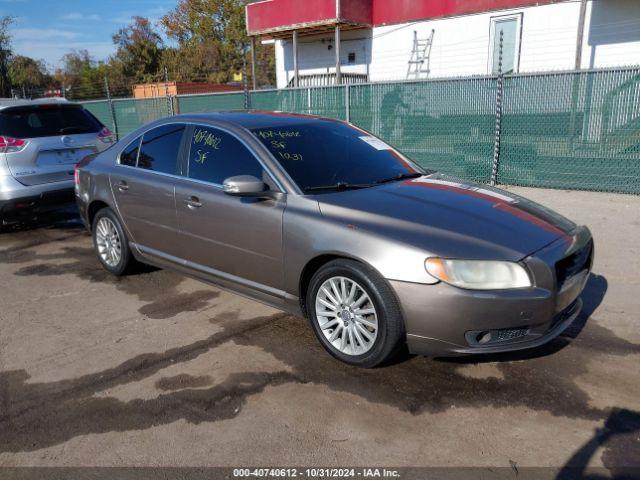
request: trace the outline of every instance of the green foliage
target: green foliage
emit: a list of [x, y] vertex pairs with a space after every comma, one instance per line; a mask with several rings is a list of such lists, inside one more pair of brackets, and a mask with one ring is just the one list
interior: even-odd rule
[[109, 70], [109, 66], [101, 62], [96, 62], [91, 56], [87, 50], [71, 51], [63, 57], [62, 62], [63, 66], [55, 72], [55, 77], [56, 81], [65, 92], [65, 96], [73, 99], [90, 98], [99, 98], [105, 96], [104, 83], [104, 77]]
[[116, 55], [110, 60], [110, 66], [120, 71], [124, 77], [128, 78], [134, 83], [146, 83], [160, 80], [160, 60], [162, 55], [163, 43], [161, 36], [155, 31], [152, 24], [147, 18], [136, 16], [128, 26], [119, 30], [112, 38], [114, 43], [117, 47]]
[[[67, 97], [75, 99], [101, 98], [105, 96], [105, 77], [108, 77], [110, 90], [114, 96], [130, 96], [132, 85], [163, 81], [167, 70], [170, 81], [226, 83], [233, 81], [234, 74], [245, 71], [250, 79], [250, 40], [246, 34], [245, 19], [245, 6], [248, 0], [179, 0], [175, 9], [169, 12], [155, 25], [146, 17], [134, 16], [131, 23], [117, 31], [112, 37], [117, 50], [106, 62], [97, 62], [87, 50], [71, 51], [62, 58], [62, 63], [53, 76], [49, 76], [42, 61], [22, 56], [11, 57], [9, 28], [13, 20], [9, 17], [0, 17], [0, 95], [10, 95], [12, 85], [19, 91], [31, 92], [52, 87], [63, 88]], [[273, 85], [275, 81], [275, 54], [272, 46], [263, 46], [258, 42], [256, 46], [257, 81], [258, 85]], [[165, 45], [159, 27], [172, 42], [171, 46]]]
[[[161, 23], [168, 37], [176, 41], [179, 46], [172, 52], [168, 52], [164, 60], [167, 68], [179, 78], [203, 79], [203, 74], [208, 81], [225, 82], [233, 81], [233, 74], [248, 70], [250, 40], [246, 34], [245, 19], [245, 0], [180, 0], [176, 8], [161, 19]], [[266, 47], [258, 44], [256, 50], [256, 60], [260, 68], [258, 82], [262, 84], [271, 84], [275, 82], [275, 57], [272, 47]]]
[[0, 97], [11, 97], [11, 82], [10, 82], [8, 65], [12, 53], [11, 48], [11, 38], [9, 33], [9, 29], [14, 22], [14, 18], [9, 16], [0, 17]]
[[22, 89], [24, 93], [32, 94], [32, 92], [42, 90], [50, 86], [52, 82], [52, 77], [48, 72], [44, 60], [36, 60], [25, 56], [17, 55], [10, 58], [8, 68], [10, 83], [16, 88]]

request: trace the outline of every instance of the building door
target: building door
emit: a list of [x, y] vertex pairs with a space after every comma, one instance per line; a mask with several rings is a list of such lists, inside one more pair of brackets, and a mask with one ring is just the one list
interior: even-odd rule
[[491, 18], [491, 48], [490, 57], [491, 73], [496, 74], [501, 73], [505, 74], [517, 72], [519, 67], [520, 45], [520, 36], [521, 14], [496, 17]]

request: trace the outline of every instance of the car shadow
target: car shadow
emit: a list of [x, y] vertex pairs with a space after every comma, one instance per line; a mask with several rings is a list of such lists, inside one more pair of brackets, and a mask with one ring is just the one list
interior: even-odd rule
[[19, 218], [13, 219], [6, 225], [0, 224], [0, 234], [16, 233], [29, 231], [39, 229], [50, 229], [65, 230], [76, 229], [83, 226], [81, 219], [76, 206], [72, 204], [60, 207], [60, 208], [42, 213], [36, 211], [23, 213]]

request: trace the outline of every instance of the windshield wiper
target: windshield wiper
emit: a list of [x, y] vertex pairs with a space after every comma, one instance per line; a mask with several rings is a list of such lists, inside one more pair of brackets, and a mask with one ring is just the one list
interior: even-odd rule
[[340, 191], [361, 189], [369, 188], [375, 185], [373, 184], [352, 184], [343, 182], [339, 182], [339, 183], [331, 185], [327, 185], [310, 187], [305, 189], [305, 192], [323, 191], [328, 190], [333, 190]]
[[376, 181], [375, 183], [378, 184], [383, 184], [401, 180], [418, 178], [423, 176], [424, 174], [416, 172], [417, 173], [406, 173], [397, 175], [393, 177], [388, 178]]

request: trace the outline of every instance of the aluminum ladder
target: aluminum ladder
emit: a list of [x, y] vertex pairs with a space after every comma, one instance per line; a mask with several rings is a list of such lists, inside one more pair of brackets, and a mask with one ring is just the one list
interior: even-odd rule
[[430, 38], [424, 39], [418, 39], [418, 31], [414, 31], [413, 47], [410, 59], [408, 63], [407, 79], [420, 79], [422, 74], [426, 74], [427, 77], [430, 72], [430, 61], [431, 51], [435, 34], [435, 30], [431, 30]]

